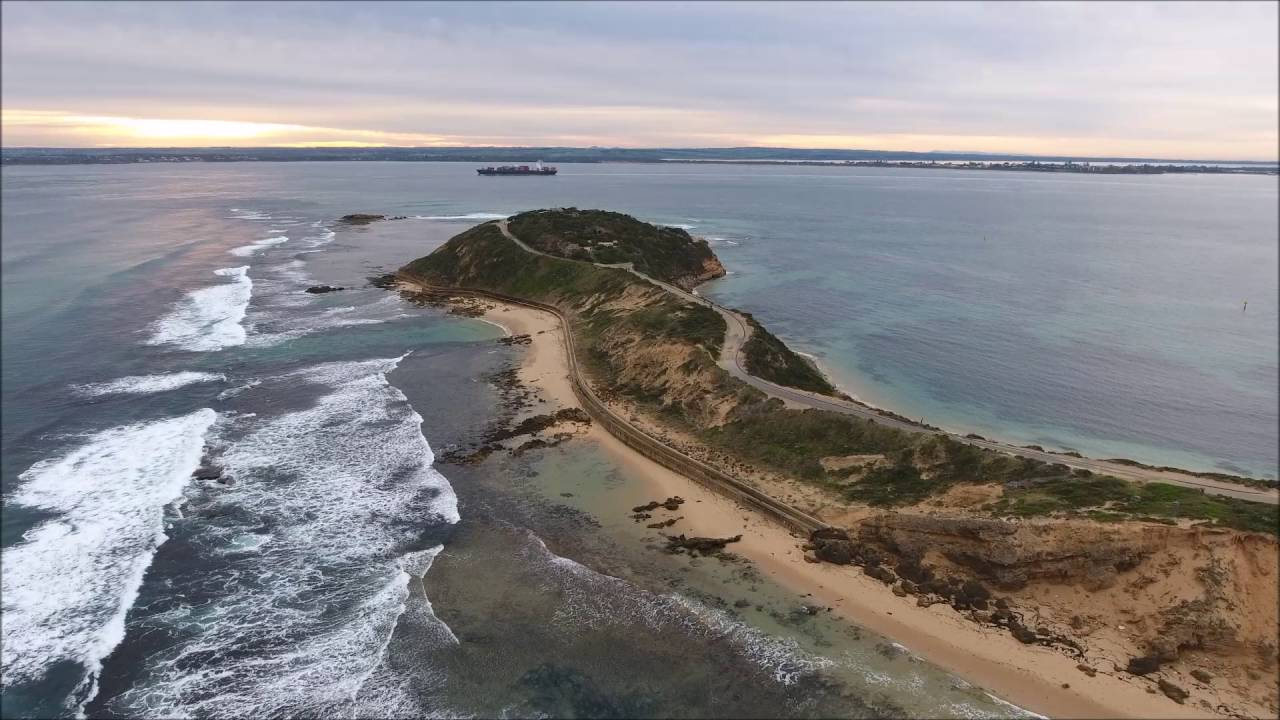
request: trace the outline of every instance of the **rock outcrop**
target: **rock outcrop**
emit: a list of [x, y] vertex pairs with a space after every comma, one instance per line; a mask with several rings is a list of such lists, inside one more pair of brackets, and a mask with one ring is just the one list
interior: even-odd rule
[[1152, 546], [1094, 525], [1078, 533], [1063, 532], [1063, 527], [1009, 522], [1001, 520], [957, 517], [939, 517], [900, 513], [881, 515], [863, 522], [858, 536], [862, 542], [880, 547], [905, 557], [920, 558], [930, 551], [936, 551], [954, 564], [970, 569], [980, 577], [1004, 589], [1018, 589], [1034, 579], [1078, 583], [1090, 590], [1106, 587], [1113, 583], [1118, 572], [1134, 568], [1154, 550]]

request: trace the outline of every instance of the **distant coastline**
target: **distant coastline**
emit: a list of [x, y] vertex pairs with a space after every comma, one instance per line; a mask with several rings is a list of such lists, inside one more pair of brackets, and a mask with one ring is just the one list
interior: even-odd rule
[[1088, 157], [939, 152], [912, 152], [770, 148], [642, 148], [492, 147], [420, 148], [402, 147], [368, 148], [19, 148], [0, 148], [0, 165], [142, 164], [188, 162], [299, 162], [334, 161], [519, 163], [523, 162], [594, 163], [719, 164], [988, 170], [1080, 173], [1085, 174], [1152, 174], [1183, 173], [1276, 175], [1280, 169], [1277, 161], [1204, 160], [1098, 156]]

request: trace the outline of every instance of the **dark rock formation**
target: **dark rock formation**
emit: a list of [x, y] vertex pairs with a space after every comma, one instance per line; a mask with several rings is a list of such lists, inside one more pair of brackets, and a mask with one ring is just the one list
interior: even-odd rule
[[192, 477], [198, 480], [217, 480], [221, 478], [223, 474], [223, 468], [217, 465], [203, 465], [193, 472]]
[[378, 214], [355, 213], [341, 216], [340, 221], [349, 224], [368, 224], [375, 221], [386, 219], [386, 216]]
[[1161, 677], [1158, 681], [1158, 687], [1165, 695], [1179, 704], [1183, 704], [1190, 695], [1190, 693], [1181, 687]]
[[322, 285], [317, 285], [306, 288], [305, 292], [313, 294], [320, 294], [345, 290], [346, 288], [338, 286]]
[[709, 555], [723, 550], [727, 544], [741, 541], [741, 535], [724, 538], [698, 537], [687, 537], [682, 534], [677, 536], [667, 536], [667, 552], [678, 553], [686, 550], [692, 555], [700, 554]]
[[1148, 655], [1149, 656], [1135, 657], [1130, 659], [1126, 668], [1127, 672], [1134, 675], [1146, 675], [1159, 670], [1161, 664], [1161, 660], [1158, 656]]
[[1201, 682], [1209, 685], [1213, 679], [1213, 675], [1202, 669], [1193, 669], [1190, 673], [1192, 677]]
[[852, 564], [856, 556], [856, 547], [844, 529], [830, 527], [817, 529], [811, 533], [809, 543], [813, 546], [815, 555], [819, 560], [840, 565]]
[[1105, 587], [1113, 581], [1117, 572], [1136, 567], [1152, 550], [1104, 530], [1075, 537], [1044, 537], [1043, 533], [1054, 532], [1052, 527], [975, 518], [938, 517], [898, 513], [882, 515], [863, 522], [858, 538], [865, 544], [885, 548], [902, 557], [922, 558], [928, 549], [939, 549], [950, 561], [974, 571], [980, 577], [1002, 588], [1019, 589], [1032, 579], [1074, 580], [1091, 589]]

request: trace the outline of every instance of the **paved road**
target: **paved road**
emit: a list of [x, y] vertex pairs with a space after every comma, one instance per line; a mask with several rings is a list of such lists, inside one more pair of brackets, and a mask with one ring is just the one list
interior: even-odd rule
[[[885, 415], [873, 408], [853, 402], [779, 385], [750, 374], [745, 368], [741, 348], [751, 336], [751, 327], [740, 314], [672, 284], [657, 280], [637, 271], [628, 264], [596, 264], [602, 267], [622, 269], [679, 297], [715, 310], [725, 319], [727, 330], [718, 364], [733, 376], [771, 396], [779, 398], [792, 407], [827, 410], [864, 418], [883, 425], [910, 432], [939, 432], [916, 424]], [[998, 452], [1100, 473], [1138, 482], [1161, 482], [1199, 489], [1207, 493], [1272, 504], [1280, 504], [1280, 492], [1205, 479], [1185, 474], [1141, 468], [1089, 458], [1079, 458], [988, 440], [980, 440], [943, 432], [957, 441]], [[502, 234], [527, 252], [534, 254], [555, 257], [530, 247], [511, 233], [504, 218], [498, 224]]]

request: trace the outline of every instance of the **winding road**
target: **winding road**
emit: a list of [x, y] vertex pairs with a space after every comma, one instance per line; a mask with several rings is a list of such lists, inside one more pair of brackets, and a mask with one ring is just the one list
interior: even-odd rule
[[[941, 433], [966, 444], [1007, 454], [1109, 475], [1137, 482], [1159, 482], [1199, 489], [1207, 493], [1276, 505], [1280, 503], [1280, 490], [1255, 488], [1181, 473], [1138, 467], [1107, 461], [1036, 450], [991, 440], [970, 438], [960, 434], [928, 428], [884, 414], [877, 409], [858, 403], [776, 384], [746, 372], [741, 349], [750, 337], [751, 327], [740, 314], [694, 293], [640, 273], [630, 264], [595, 264], [600, 267], [622, 269], [687, 301], [696, 303], [714, 310], [725, 319], [727, 330], [718, 364], [733, 376], [772, 397], [776, 397], [791, 407], [827, 410], [863, 418], [893, 428], [910, 432]], [[503, 235], [525, 251], [533, 254], [562, 259], [531, 247], [515, 236], [504, 219], [496, 223]]]

